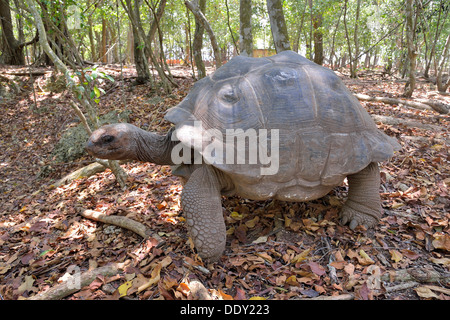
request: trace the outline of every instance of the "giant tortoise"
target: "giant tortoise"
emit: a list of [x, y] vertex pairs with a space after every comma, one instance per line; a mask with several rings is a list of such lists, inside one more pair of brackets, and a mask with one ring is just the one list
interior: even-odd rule
[[379, 190], [380, 185], [379, 162], [389, 159], [400, 146], [395, 139], [378, 130], [370, 116], [335, 73], [291, 51], [285, 51], [267, 58], [235, 57], [211, 75], [198, 81], [180, 104], [168, 110], [165, 119], [175, 124], [165, 136], [148, 132], [130, 124], [121, 123], [104, 126], [94, 131], [85, 147], [91, 155], [105, 159], [132, 159], [173, 166], [173, 173], [182, 177], [185, 181], [181, 202], [190, 235], [200, 256], [211, 261], [221, 258], [226, 242], [226, 231], [221, 202], [221, 195], [237, 195], [254, 200], [275, 199], [290, 201], [306, 201], [323, 197], [347, 178], [349, 187], [347, 200], [340, 214], [341, 223], [348, 224], [352, 229], [359, 225], [373, 227], [379, 221], [382, 211]]

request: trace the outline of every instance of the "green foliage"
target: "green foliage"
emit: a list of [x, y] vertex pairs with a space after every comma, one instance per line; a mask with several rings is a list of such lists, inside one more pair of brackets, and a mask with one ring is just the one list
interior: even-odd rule
[[[119, 63], [119, 57], [126, 57], [125, 62], [132, 63], [132, 52], [131, 25], [121, 0], [102, 0], [101, 5], [95, 0], [41, 0], [41, 9], [45, 8], [44, 16], [48, 16], [53, 24], [59, 28], [68, 19], [72, 19], [76, 13], [80, 29], [68, 30], [70, 35], [84, 59], [89, 59], [95, 52], [94, 61], [100, 58], [103, 34], [106, 35], [108, 62]], [[358, 21], [356, 19], [357, 0], [347, 0], [347, 13], [346, 20], [350, 43], [354, 47], [354, 33], [356, 21], [358, 26], [359, 54], [367, 52], [372, 56], [377, 55], [380, 62], [385, 64], [401, 58], [406, 51], [404, 36], [404, 0], [384, 0], [362, 1]], [[298, 42], [298, 52], [312, 58], [314, 42], [313, 37], [314, 32], [322, 33], [325, 63], [329, 63], [329, 57], [333, 51], [336, 58], [341, 58], [348, 54], [348, 43], [343, 21], [343, 8], [345, 1], [337, 0], [283, 0], [283, 8], [291, 43]], [[443, 49], [450, 25], [450, 7], [446, 0], [432, 0], [430, 1], [415, 1], [416, 44], [419, 55], [418, 65], [429, 62], [432, 54], [437, 58]], [[182, 0], [170, 1], [166, 3], [164, 14], [159, 24], [160, 38], [157, 31], [152, 47], [154, 52], [159, 56], [159, 41], [162, 41], [166, 59], [185, 60], [189, 47], [187, 31], [190, 25], [190, 40], [192, 41], [195, 23], [192, 13], [188, 13]], [[232, 54], [235, 45], [232, 40], [239, 41], [239, 0], [227, 0], [229, 15], [228, 22], [227, 7], [224, 0], [207, 0], [207, 6], [204, 13], [215, 33], [219, 45], [224, 53]], [[266, 5], [266, 0], [252, 0], [252, 29], [255, 49], [273, 49], [272, 37]], [[142, 30], [147, 33], [154, 18], [152, 7], [155, 12], [161, 0], [131, 0], [133, 4], [140, 3]], [[16, 10], [15, 2], [11, 2], [15, 23], [21, 19], [26, 42], [35, 37], [35, 29], [26, 10]], [[203, 51], [203, 58], [209, 60], [214, 59], [208, 36], [204, 32]], [[98, 99], [100, 88], [89, 84], [89, 96], [93, 99]], [[317, 28], [313, 28], [313, 22], [319, 15], [322, 23]], [[59, 34], [53, 27], [49, 27], [46, 32], [53, 35]], [[70, 6], [77, 6], [81, 9], [75, 13]], [[362, 54], [360, 58], [360, 64], [366, 56]], [[86, 71], [92, 77], [91, 71]], [[86, 81], [90, 83], [89, 76]]]

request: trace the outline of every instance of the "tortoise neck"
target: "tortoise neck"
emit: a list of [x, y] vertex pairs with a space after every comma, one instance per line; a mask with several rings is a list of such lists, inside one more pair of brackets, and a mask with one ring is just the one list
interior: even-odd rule
[[135, 151], [136, 159], [140, 161], [147, 162], [151, 162], [160, 165], [172, 165], [173, 163], [171, 158], [172, 148], [180, 141], [172, 141], [172, 134], [174, 130], [173, 126], [166, 135], [162, 135], [146, 131], [141, 129], [137, 129], [134, 134], [135, 147]]

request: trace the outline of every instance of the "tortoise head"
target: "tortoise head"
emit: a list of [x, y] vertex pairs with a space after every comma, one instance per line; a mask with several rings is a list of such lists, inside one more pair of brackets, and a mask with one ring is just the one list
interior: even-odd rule
[[133, 157], [135, 143], [134, 135], [135, 127], [132, 125], [124, 123], [119, 123], [117, 124], [105, 125], [93, 132], [88, 141], [85, 148], [88, 153], [93, 156], [102, 159], [119, 160], [132, 159]]

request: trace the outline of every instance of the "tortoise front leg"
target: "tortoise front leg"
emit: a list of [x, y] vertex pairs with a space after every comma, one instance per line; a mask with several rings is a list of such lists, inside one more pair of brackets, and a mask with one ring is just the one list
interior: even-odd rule
[[221, 184], [215, 171], [209, 166], [205, 165], [195, 170], [184, 187], [181, 199], [182, 208], [186, 216], [187, 227], [190, 235], [201, 258], [211, 261], [215, 261], [219, 259], [225, 249], [226, 237], [226, 228], [222, 212], [221, 197]]
[[349, 187], [348, 198], [341, 212], [341, 223], [345, 224], [349, 223], [349, 227], [353, 229], [358, 225], [363, 225], [368, 228], [373, 227], [377, 224], [381, 216], [382, 211], [381, 204], [381, 200], [379, 192], [380, 182], [380, 174], [378, 164], [373, 162], [369, 164], [366, 168], [355, 174], [347, 176]]

